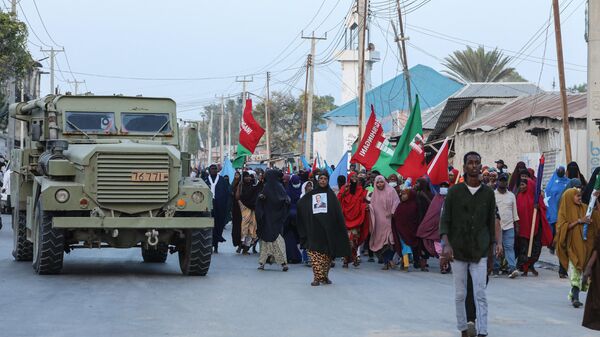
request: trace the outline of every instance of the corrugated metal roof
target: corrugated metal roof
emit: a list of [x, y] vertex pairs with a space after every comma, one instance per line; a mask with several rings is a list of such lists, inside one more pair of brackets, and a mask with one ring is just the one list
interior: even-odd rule
[[[438, 105], [451, 95], [461, 89], [464, 85], [453, 80], [445, 76], [431, 68], [423, 65], [417, 65], [409, 69], [413, 97], [418, 94], [420, 98], [420, 103], [422, 111], [429, 109]], [[401, 74], [394, 78], [367, 92], [366, 96], [367, 106], [373, 104], [378, 118], [381, 119], [385, 131], [391, 130], [391, 113], [397, 111], [408, 111], [408, 104], [404, 76]], [[338, 124], [345, 125], [358, 125], [358, 107], [357, 100], [354, 99], [327, 113], [323, 116]]]
[[[469, 106], [475, 98], [507, 98], [523, 96], [529, 96], [543, 91], [537, 85], [527, 82], [492, 82], [488, 83], [470, 83], [461, 90], [447, 99], [446, 104], [439, 115], [434, 117], [426, 123], [428, 127], [434, 130], [428, 138], [429, 141], [438, 139], [445, 130], [458, 118], [465, 108]], [[430, 126], [434, 123], [435, 117], [437, 117], [434, 128]]]
[[[499, 110], [493, 113], [472, 121], [462, 126], [459, 131], [472, 130], [478, 130], [489, 131], [510, 125], [521, 120], [538, 117], [550, 118], [560, 120], [562, 119], [562, 105], [560, 93], [552, 92], [554, 93], [543, 93], [536, 95], [521, 97], [503, 107]], [[587, 94], [574, 94], [567, 96], [569, 115], [570, 118], [587, 118]]]
[[488, 83], [470, 83], [452, 97], [454, 98], [477, 97], [515, 97], [527, 95], [533, 95], [543, 91], [536, 84], [528, 82], [490, 82]]

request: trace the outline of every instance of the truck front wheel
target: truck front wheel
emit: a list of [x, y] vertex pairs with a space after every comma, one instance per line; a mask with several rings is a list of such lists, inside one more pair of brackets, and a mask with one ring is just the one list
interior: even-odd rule
[[185, 236], [179, 246], [178, 251], [179, 261], [181, 270], [184, 275], [195, 276], [205, 276], [208, 272], [211, 260], [212, 248], [212, 228], [203, 228], [201, 229], [187, 229], [183, 231]]
[[52, 274], [59, 274], [63, 266], [64, 246], [64, 230], [53, 228], [52, 223], [53, 214], [43, 210], [43, 205], [39, 199], [36, 209], [36, 221], [34, 229], [35, 240], [34, 245], [34, 254], [33, 267], [36, 272], [41, 275]]

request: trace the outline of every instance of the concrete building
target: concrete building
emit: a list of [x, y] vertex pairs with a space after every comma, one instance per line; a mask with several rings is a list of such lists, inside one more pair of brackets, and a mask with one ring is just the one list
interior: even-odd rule
[[[454, 140], [454, 165], [461, 166], [460, 160], [467, 151], [476, 151], [482, 155], [482, 163], [493, 166], [495, 160], [503, 159], [511, 172], [517, 162], [522, 161], [528, 166], [537, 170], [539, 158], [543, 152], [546, 159], [543, 183], [547, 182], [555, 167], [560, 164], [566, 165], [562, 124], [562, 107], [559, 93], [539, 93], [539, 94], [519, 97], [489, 113], [469, 119], [473, 109], [472, 103], [465, 107], [454, 123], [450, 123], [440, 135], [456, 133], [452, 136]], [[586, 155], [586, 128], [587, 106], [585, 94], [568, 95], [568, 103], [571, 139], [572, 152], [573, 160], [578, 162], [582, 172], [587, 172]], [[459, 120], [465, 121], [459, 124]]]

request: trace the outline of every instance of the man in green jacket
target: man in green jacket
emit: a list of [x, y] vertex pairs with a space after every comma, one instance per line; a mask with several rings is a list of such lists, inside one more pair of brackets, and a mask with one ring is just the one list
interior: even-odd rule
[[494, 190], [480, 182], [481, 167], [481, 156], [475, 152], [468, 152], [463, 159], [463, 170], [465, 174], [465, 181], [452, 187], [448, 192], [445, 200], [442, 217], [440, 224], [440, 232], [443, 248], [442, 257], [453, 263], [452, 267], [455, 286], [455, 298], [457, 325], [463, 336], [467, 336], [467, 318], [465, 306], [467, 291], [467, 272], [470, 272], [472, 278], [476, 309], [477, 319], [476, 325], [478, 336], [487, 336], [487, 312], [486, 283], [488, 254], [495, 240], [495, 219], [496, 209]]

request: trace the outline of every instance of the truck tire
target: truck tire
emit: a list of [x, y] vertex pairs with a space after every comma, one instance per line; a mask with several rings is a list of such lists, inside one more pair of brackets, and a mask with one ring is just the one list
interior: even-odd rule
[[13, 256], [16, 261], [33, 261], [33, 243], [27, 240], [26, 216], [26, 212], [23, 211], [13, 212], [13, 229], [14, 245], [12, 253]]
[[37, 215], [37, 222], [34, 229], [34, 233], [35, 237], [33, 267], [36, 273], [42, 275], [56, 274], [60, 273], [63, 265], [64, 247], [64, 230], [53, 228], [52, 223], [53, 214], [43, 210], [43, 205], [39, 199], [36, 211]]
[[141, 249], [143, 260], [146, 263], [165, 263], [167, 259], [168, 253], [168, 245], [160, 241], [156, 246], [152, 247], [144, 244], [142, 244]]
[[189, 276], [205, 276], [208, 272], [211, 260], [212, 250], [212, 228], [204, 228], [200, 229], [188, 229], [184, 230], [185, 237], [182, 241], [178, 248], [179, 263], [182, 273]]

